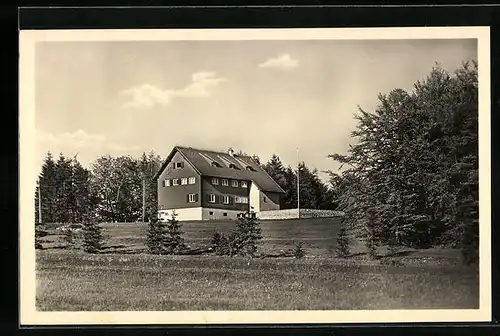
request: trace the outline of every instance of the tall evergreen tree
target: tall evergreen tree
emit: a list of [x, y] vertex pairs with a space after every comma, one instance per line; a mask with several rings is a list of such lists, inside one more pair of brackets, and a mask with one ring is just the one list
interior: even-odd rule
[[41, 201], [42, 223], [51, 223], [55, 221], [56, 203], [56, 166], [52, 154], [48, 152], [42, 166], [41, 172], [39, 176], [39, 188], [36, 193], [35, 197], [36, 211], [35, 209], [36, 222], [38, 222], [39, 215], [38, 213], [39, 207], [38, 198], [41, 194]]

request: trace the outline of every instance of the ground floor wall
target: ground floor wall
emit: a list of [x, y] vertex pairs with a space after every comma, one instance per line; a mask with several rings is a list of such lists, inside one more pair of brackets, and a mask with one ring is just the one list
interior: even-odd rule
[[182, 208], [176, 209], [160, 210], [158, 211], [159, 217], [161, 221], [165, 221], [170, 218], [171, 218], [172, 212], [175, 212], [177, 215], [176, 219], [180, 221], [191, 221], [202, 220], [202, 207], [194, 207], [192, 208]]
[[161, 221], [165, 221], [171, 217], [172, 212], [175, 212], [177, 215], [177, 220], [182, 221], [188, 221], [211, 220], [238, 220], [238, 214], [240, 214], [244, 211], [238, 210], [230, 210], [226, 209], [208, 208], [196, 207], [194, 208], [181, 208], [177, 209], [161, 210], [158, 212]]

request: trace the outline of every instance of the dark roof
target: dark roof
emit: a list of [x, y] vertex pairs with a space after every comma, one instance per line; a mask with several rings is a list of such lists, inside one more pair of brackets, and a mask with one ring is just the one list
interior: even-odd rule
[[[232, 156], [227, 153], [198, 149], [187, 147], [175, 146], [157, 173], [154, 178], [157, 179], [177, 151], [189, 162], [200, 175], [205, 176], [233, 179], [238, 179], [251, 181], [257, 185], [262, 191], [284, 193], [284, 191], [251, 156], [242, 156], [236, 155]], [[213, 166], [212, 161], [215, 161], [218, 166]], [[252, 170], [247, 169], [249, 166]], [[232, 168], [234, 166], [239, 169]]]

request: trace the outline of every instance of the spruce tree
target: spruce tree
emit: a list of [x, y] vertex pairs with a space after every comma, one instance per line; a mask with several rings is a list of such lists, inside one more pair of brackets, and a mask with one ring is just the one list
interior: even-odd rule
[[254, 257], [257, 251], [259, 242], [262, 238], [262, 233], [259, 221], [254, 211], [250, 210], [242, 214], [239, 219], [237, 225], [236, 230], [231, 233], [230, 240], [230, 245], [231, 255], [238, 255]]
[[343, 258], [344, 258], [350, 255], [350, 244], [346, 228], [343, 224], [339, 230], [338, 234], [337, 239], [336, 253], [338, 257]]
[[164, 254], [164, 250], [163, 245], [165, 241], [165, 229], [164, 225], [158, 218], [158, 216], [152, 216], [148, 225], [148, 230], [146, 242], [147, 249], [149, 253], [154, 254]]
[[166, 233], [165, 241], [165, 247], [169, 254], [171, 253], [175, 254], [179, 253], [186, 248], [185, 242], [183, 236], [182, 226], [176, 218], [177, 214], [173, 211], [170, 218], [167, 220], [167, 224], [165, 228], [165, 235]]
[[83, 248], [85, 252], [90, 253], [98, 253], [102, 250], [104, 243], [104, 238], [102, 232], [102, 228], [98, 224], [94, 215], [84, 216], [83, 229]]

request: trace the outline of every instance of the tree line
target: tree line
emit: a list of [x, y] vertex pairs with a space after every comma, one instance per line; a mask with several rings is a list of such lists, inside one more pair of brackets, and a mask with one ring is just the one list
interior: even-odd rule
[[329, 157], [344, 165], [342, 173], [331, 173], [331, 181], [340, 210], [345, 212], [344, 221], [346, 228], [365, 241], [369, 251], [373, 251], [377, 246], [386, 245], [396, 249], [401, 246], [425, 248], [441, 245], [462, 248], [464, 260], [468, 262], [477, 261], [479, 240], [478, 149], [478, 82], [476, 62], [465, 62], [461, 68], [451, 73], [436, 65], [424, 80], [416, 82], [412, 91], [396, 89], [384, 95], [379, 95], [379, 103], [374, 111], [366, 111], [360, 108], [356, 116], [357, 125], [352, 134], [353, 142], [346, 154], [333, 154]]
[[[105, 155], [96, 159], [89, 168], [84, 168], [76, 157], [67, 158], [62, 152], [57, 159], [49, 152], [43, 162], [35, 195], [35, 214], [36, 222], [53, 223], [81, 223], [89, 214], [99, 222], [126, 222], [149, 221], [156, 216], [157, 202], [157, 183], [152, 179], [161, 166], [162, 158], [152, 150], [136, 158], [129, 156], [115, 156]], [[331, 197], [332, 193], [326, 184], [319, 179], [317, 170], [308, 168], [303, 161], [300, 165], [300, 191], [301, 207], [316, 209], [331, 209], [334, 205]], [[281, 209], [297, 208], [297, 172], [289, 166], [285, 167], [275, 153], [268, 162], [261, 165], [269, 173], [286, 192], [281, 202]], [[254, 159], [260, 162], [259, 156], [253, 155]], [[41, 207], [42, 217], [38, 215]]]

